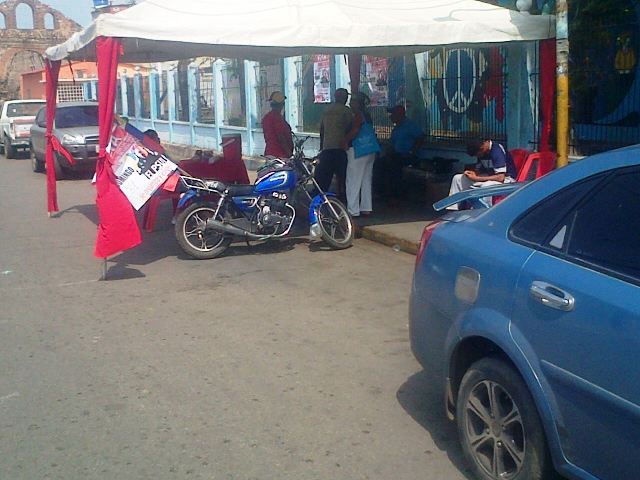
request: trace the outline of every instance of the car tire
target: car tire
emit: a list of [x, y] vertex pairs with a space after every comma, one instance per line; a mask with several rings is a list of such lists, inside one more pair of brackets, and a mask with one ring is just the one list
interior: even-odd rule
[[44, 161], [38, 159], [38, 158], [33, 149], [33, 147], [30, 148], [30, 153], [32, 168], [33, 172], [40, 173], [44, 172], [45, 170], [45, 166]]
[[54, 154], [54, 158], [53, 160], [55, 176], [57, 180], [61, 180], [66, 178], [66, 173], [64, 169], [61, 165], [58, 157], [57, 154]]
[[5, 136], [4, 143], [4, 147], [5, 155], [7, 159], [15, 159], [17, 155], [17, 149], [11, 145], [10, 140], [6, 137]]
[[477, 477], [484, 480], [543, 480], [556, 478], [542, 425], [535, 404], [527, 387], [517, 371], [505, 362], [496, 358], [485, 358], [473, 364], [465, 374], [461, 382], [456, 405], [457, 426], [465, 457]]

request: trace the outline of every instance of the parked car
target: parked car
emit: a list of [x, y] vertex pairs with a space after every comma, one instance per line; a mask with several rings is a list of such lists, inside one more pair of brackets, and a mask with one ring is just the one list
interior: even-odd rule
[[28, 149], [30, 145], [30, 128], [34, 121], [36, 114], [41, 107], [45, 105], [44, 100], [10, 100], [3, 103], [0, 113], [0, 150], [10, 159], [16, 157], [18, 149]]
[[[65, 156], [58, 153], [54, 154], [54, 167], [57, 178], [62, 178], [71, 171], [85, 171], [94, 169], [97, 158], [98, 136], [98, 105], [94, 102], [69, 102], [59, 104], [56, 109], [53, 130], [53, 134], [64, 148], [70, 153], [76, 164], [72, 165]], [[46, 129], [46, 106], [38, 111], [34, 124], [31, 128], [31, 149], [32, 167], [34, 171], [43, 171], [45, 167]]]
[[550, 478], [556, 471], [568, 478], [613, 480], [640, 479], [640, 218], [640, 145], [590, 157], [555, 171], [519, 189], [493, 208], [454, 212], [425, 229], [417, 258], [410, 300], [410, 335], [412, 351], [429, 375], [442, 384], [447, 416], [456, 420], [463, 451], [477, 478], [527, 480]]

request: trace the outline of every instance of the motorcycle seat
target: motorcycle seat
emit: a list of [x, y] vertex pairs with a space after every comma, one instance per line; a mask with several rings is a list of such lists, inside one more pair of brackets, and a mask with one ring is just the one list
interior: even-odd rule
[[246, 196], [254, 194], [254, 185], [238, 185], [227, 185], [226, 187], [228, 191], [231, 196]]

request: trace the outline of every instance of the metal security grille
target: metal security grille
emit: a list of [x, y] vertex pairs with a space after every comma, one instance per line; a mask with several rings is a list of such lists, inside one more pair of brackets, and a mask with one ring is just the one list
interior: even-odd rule
[[255, 66], [256, 87], [257, 119], [257, 125], [261, 127], [261, 118], [270, 111], [269, 96], [275, 91], [283, 92], [283, 68], [281, 60], [271, 63], [266, 63], [262, 62]]
[[640, 11], [635, 0], [618, 0], [614, 2], [605, 2], [593, 0], [576, 0], [569, 3], [569, 15], [570, 61], [569, 69], [570, 85], [571, 153], [578, 155], [588, 155], [640, 142]]
[[[406, 80], [407, 76], [405, 58], [403, 57], [392, 57], [387, 59], [387, 98], [383, 105], [373, 105], [368, 108], [371, 115], [378, 139], [385, 140], [390, 137], [393, 125], [389, 118], [389, 113], [386, 108], [398, 105], [407, 106], [406, 90]], [[370, 83], [371, 73], [367, 71], [367, 62], [362, 60], [360, 72], [360, 91], [365, 93], [373, 100], [373, 93], [368, 85]]]
[[502, 47], [476, 48], [440, 48], [427, 51], [427, 76], [422, 79], [427, 118], [427, 135], [431, 143], [444, 144], [460, 144], [471, 138], [483, 137], [506, 141], [506, 80], [507, 50]]
[[245, 85], [244, 78], [244, 61], [237, 59], [228, 59], [222, 70], [222, 76], [223, 84], [222, 88], [224, 108], [224, 125], [246, 127], [246, 116], [244, 92]]
[[58, 86], [57, 95], [57, 102], [60, 103], [65, 102], [82, 101], [85, 99], [84, 96], [83, 83], [77, 82], [76, 83], [70, 82], [60, 82]]
[[140, 77], [140, 83], [141, 105], [141, 110], [139, 113], [140, 118], [150, 118], [150, 93], [149, 82], [151, 77]]
[[176, 114], [176, 121], [189, 122], [189, 97], [188, 74], [188, 62], [179, 62], [178, 67], [176, 71], [171, 72], [174, 76], [174, 93]]
[[197, 122], [207, 124], [215, 124], [214, 109], [214, 80], [212, 68], [209, 64], [208, 66], [200, 66], [196, 73], [196, 83], [198, 90], [198, 97]]
[[158, 119], [163, 120], [169, 120], [169, 111], [168, 88], [168, 73], [166, 70], [156, 77], [158, 82], [156, 90], [156, 103], [158, 110]]

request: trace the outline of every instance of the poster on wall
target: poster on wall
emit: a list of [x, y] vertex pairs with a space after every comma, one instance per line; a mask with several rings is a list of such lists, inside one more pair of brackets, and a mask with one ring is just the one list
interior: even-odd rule
[[119, 126], [115, 124], [111, 137], [109, 151], [112, 161], [112, 169], [116, 179], [116, 183], [135, 209], [139, 210], [159, 187], [164, 183], [177, 167], [177, 166], [164, 155], [154, 151], [142, 145], [139, 140]]
[[314, 92], [314, 103], [331, 103], [330, 88], [330, 73], [331, 55], [313, 55]]
[[388, 106], [389, 91], [388, 82], [388, 59], [385, 57], [364, 56], [364, 61], [366, 82], [362, 87], [362, 91], [368, 95], [371, 101], [370, 106]]

